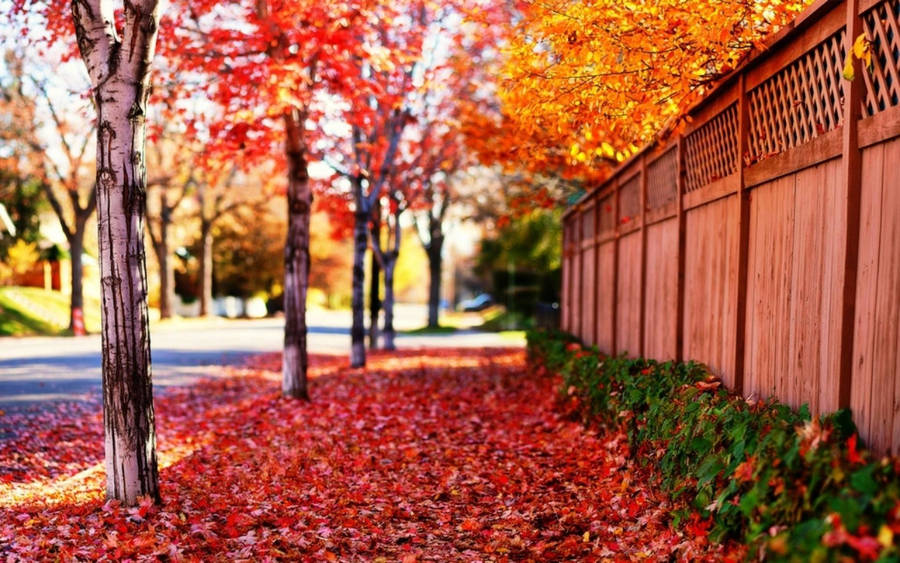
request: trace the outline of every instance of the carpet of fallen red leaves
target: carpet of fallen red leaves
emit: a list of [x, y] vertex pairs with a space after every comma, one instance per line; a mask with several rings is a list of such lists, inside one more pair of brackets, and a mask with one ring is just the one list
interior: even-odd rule
[[65, 405], [41, 415], [0, 416], [3, 425], [17, 435], [0, 443], [0, 560], [401, 560], [405, 561], [600, 560], [719, 560], [743, 555], [739, 547], [709, 545], [700, 522], [674, 529], [668, 522], [672, 504], [651, 485], [652, 475], [629, 458], [625, 436], [591, 432], [555, 410], [555, 378], [527, 369], [522, 350], [443, 350], [376, 353], [365, 370], [346, 370], [344, 358], [314, 357], [310, 404], [280, 398], [279, 356], [263, 356], [240, 368], [226, 368], [230, 376], [168, 391], [156, 399], [162, 504], [125, 508], [103, 500], [102, 425], [96, 402]]

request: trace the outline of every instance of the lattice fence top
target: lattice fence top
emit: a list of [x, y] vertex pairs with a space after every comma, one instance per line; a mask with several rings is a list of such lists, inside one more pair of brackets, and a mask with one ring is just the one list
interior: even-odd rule
[[863, 116], [871, 116], [890, 107], [900, 105], [900, 0], [891, 0], [880, 3], [863, 15], [863, 23], [866, 34], [873, 45], [873, 69], [864, 73], [866, 88], [866, 95], [863, 105]]
[[843, 29], [828, 38], [748, 93], [750, 127], [748, 165], [802, 144], [838, 127], [842, 120], [842, 73], [845, 57], [844, 45], [846, 33]]
[[582, 240], [588, 240], [594, 237], [594, 232], [595, 222], [594, 217], [595, 209], [591, 207], [582, 212]]
[[613, 204], [614, 204], [613, 195], [609, 195], [598, 202], [599, 224], [601, 234], [607, 234], [614, 231], [616, 223]]
[[641, 213], [640, 175], [638, 174], [620, 187], [619, 202], [619, 224], [626, 224], [636, 220]]
[[647, 203], [648, 209], [658, 209], [675, 201], [677, 195], [678, 153], [675, 145], [647, 167]]
[[738, 135], [738, 122], [737, 105], [733, 104], [685, 138], [685, 191], [690, 192], [719, 179], [729, 176], [737, 171]]

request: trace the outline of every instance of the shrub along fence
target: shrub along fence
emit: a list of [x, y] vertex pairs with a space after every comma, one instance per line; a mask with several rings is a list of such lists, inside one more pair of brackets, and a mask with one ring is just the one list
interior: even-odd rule
[[[606, 353], [703, 362], [733, 390], [757, 398], [775, 397], [794, 407], [807, 403], [813, 414], [851, 407], [861, 434], [876, 451], [900, 453], [900, 201], [900, 0], [818, 1], [769, 42], [769, 48], [736, 71], [691, 112], [691, 123], [684, 133], [662, 144], [651, 145], [618, 168], [609, 180], [585, 196], [564, 215], [562, 327]], [[872, 66], [849, 81], [842, 77], [848, 51], [862, 33], [872, 42]]]

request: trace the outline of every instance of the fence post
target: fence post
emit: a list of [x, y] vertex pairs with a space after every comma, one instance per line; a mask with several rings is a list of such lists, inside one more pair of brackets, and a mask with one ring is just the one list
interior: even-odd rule
[[565, 215], [562, 220], [561, 251], [562, 269], [560, 293], [560, 318], [559, 328], [563, 331], [568, 331], [568, 322], [567, 317], [569, 310], [568, 303], [569, 293], [568, 286], [570, 277], [567, 273], [569, 267], [568, 260], [568, 240], [569, 234], [568, 221]]
[[582, 206], [578, 205], [576, 209], [576, 223], [577, 242], [575, 250], [577, 255], [578, 275], [576, 287], [579, 289], [577, 297], [578, 302], [576, 307], [573, 307], [573, 313], [578, 310], [577, 319], [577, 323], [575, 323], [575, 332], [580, 342], [584, 343], [584, 337], [583, 332], [584, 322], [583, 299], [585, 291], [584, 282], [584, 255], [583, 251], [584, 233], [584, 224], [582, 212]]
[[645, 343], [646, 335], [646, 287], [647, 267], [646, 263], [647, 257], [647, 227], [646, 223], [647, 195], [648, 186], [647, 175], [646, 150], [640, 157], [640, 204], [641, 206], [640, 217], [641, 222], [640, 227], [641, 244], [640, 257], [640, 277], [639, 300], [639, 347], [638, 356], [643, 358], [646, 354], [646, 347]]
[[676, 290], [676, 340], [675, 357], [676, 361], [686, 361], [684, 354], [684, 318], [685, 296], [685, 262], [686, 228], [684, 204], [684, 156], [683, 151], [684, 137], [680, 135], [676, 141], [676, 211], [677, 237], [677, 254], [676, 259], [677, 263]]
[[737, 283], [735, 309], [735, 325], [733, 331], [735, 335], [733, 365], [734, 372], [733, 389], [737, 394], [743, 394], [744, 388], [745, 348], [747, 299], [750, 207], [750, 194], [746, 187], [744, 157], [748, 150], [749, 128], [749, 107], [746, 89], [746, 73], [739, 75], [738, 90], [738, 136], [737, 167], [739, 179], [737, 196], [739, 208], [738, 223]]
[[618, 355], [618, 340], [617, 336], [618, 324], [618, 288], [619, 266], [619, 190], [619, 179], [617, 176], [613, 181], [614, 185], [613, 208], [614, 235], [613, 244], [613, 264], [612, 287], [612, 316], [611, 353], [613, 356]]
[[600, 277], [600, 230], [601, 208], [599, 194], [602, 188], [597, 188], [594, 198], [595, 202], [594, 211], [594, 252], [594, 281], [593, 322], [594, 345], [599, 346], [599, 304], [601, 296]]
[[860, 226], [861, 156], [858, 139], [858, 127], [863, 97], [863, 70], [859, 60], [852, 56], [854, 40], [865, 31], [859, 13], [859, 0], [846, 0], [846, 31], [845, 44], [846, 56], [852, 58], [855, 80], [843, 80], [844, 96], [841, 174], [845, 181], [845, 197], [846, 204], [844, 248], [844, 275], [842, 293], [842, 315], [838, 394], [838, 408], [849, 407], [851, 394], [852, 364], [852, 354], [855, 320], [855, 308]]

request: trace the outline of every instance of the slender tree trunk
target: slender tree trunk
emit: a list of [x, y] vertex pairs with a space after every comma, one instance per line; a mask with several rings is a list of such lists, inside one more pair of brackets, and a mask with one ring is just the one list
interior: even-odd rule
[[309, 232], [312, 197], [308, 176], [306, 147], [303, 132], [305, 117], [303, 113], [293, 110], [285, 115], [286, 135], [286, 154], [289, 168], [288, 191], [288, 231], [284, 254], [285, 266], [284, 301], [285, 323], [283, 362], [283, 394], [287, 397], [308, 400], [307, 379], [308, 360], [307, 341], [306, 304], [310, 263], [309, 246], [310, 232]]
[[384, 311], [384, 323], [383, 346], [384, 350], [396, 350], [395, 342], [396, 332], [393, 325], [395, 300], [394, 285], [394, 276], [396, 264], [398, 256], [397, 252], [387, 252], [384, 256], [384, 270], [385, 288]]
[[204, 218], [201, 221], [201, 248], [199, 280], [200, 286], [199, 296], [200, 302], [200, 310], [199, 314], [203, 317], [211, 315], [212, 291], [213, 257], [213, 249], [212, 222]]
[[357, 209], [355, 214], [354, 233], [354, 249], [352, 275], [352, 305], [351, 347], [350, 360], [351, 367], [363, 367], [366, 362], [364, 316], [364, 283], [365, 279], [364, 264], [367, 247], [367, 228], [370, 215], [367, 209]]
[[159, 240], [155, 248], [159, 270], [160, 282], [160, 295], [159, 300], [160, 318], [167, 319], [172, 317], [172, 300], [174, 289], [174, 270], [170, 258], [170, 251], [168, 237], [169, 228], [171, 221], [171, 215], [164, 187], [160, 196], [160, 217]]
[[442, 263], [442, 254], [443, 236], [432, 236], [431, 241], [427, 249], [427, 253], [429, 264], [430, 281], [428, 311], [428, 328], [439, 328], [439, 309], [441, 293]]
[[[379, 337], [379, 316], [381, 308], [380, 289], [381, 271], [380, 266], [373, 251], [370, 258], [371, 273], [369, 289], [370, 320], [369, 331], [369, 349], [375, 349], [378, 347]], [[380, 207], [376, 202], [372, 217], [371, 235], [375, 241], [381, 236]]]
[[71, 266], [71, 285], [70, 308], [70, 316], [69, 329], [75, 332], [75, 323], [76, 315], [80, 316], [82, 324], [83, 322], [83, 308], [84, 304], [83, 291], [83, 258], [85, 227], [85, 221], [76, 217], [75, 228], [71, 233], [71, 237], [69, 240], [69, 247]]
[[98, 234], [101, 279], [102, 315], [102, 376], [107, 496], [134, 506], [143, 495], [159, 500], [148, 322], [146, 265], [143, 234], [146, 186], [145, 153], [145, 121], [150, 69], [159, 21], [159, 9], [156, 0], [137, 0], [126, 2], [123, 17], [124, 38], [120, 39], [115, 28], [114, 4], [106, 0], [74, 0], [71, 5], [78, 45], [90, 75], [98, 118], [97, 145]]
[[380, 334], [379, 323], [380, 312], [382, 307], [380, 292], [381, 268], [373, 253], [371, 253], [370, 265], [369, 304], [369, 349], [377, 349]]

